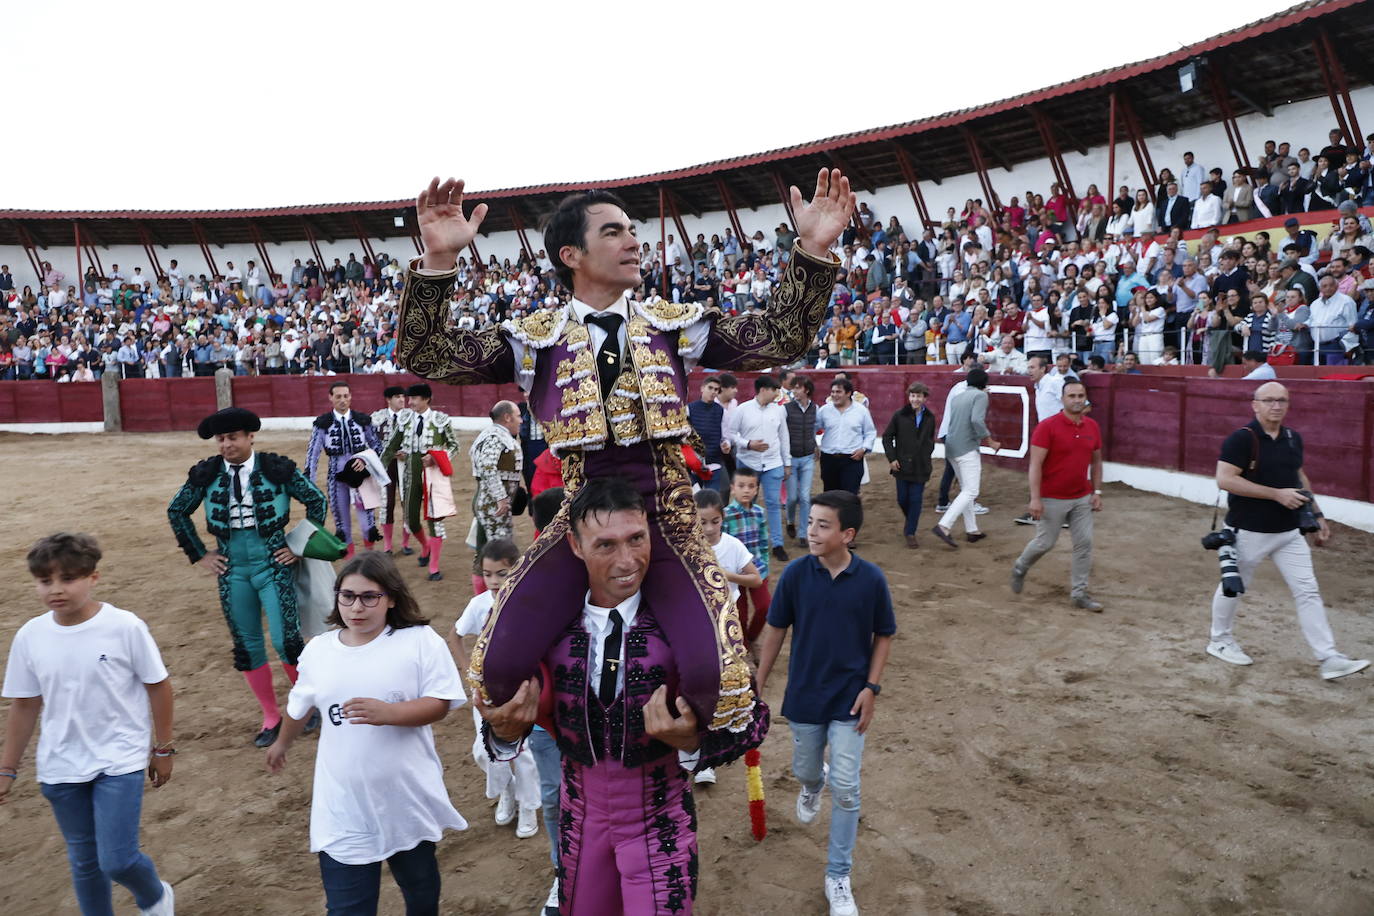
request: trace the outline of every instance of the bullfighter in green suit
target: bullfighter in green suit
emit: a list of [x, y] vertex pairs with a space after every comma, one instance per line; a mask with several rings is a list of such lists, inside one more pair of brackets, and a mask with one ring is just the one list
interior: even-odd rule
[[[179, 545], [192, 563], [217, 576], [220, 601], [233, 641], [234, 668], [241, 670], [262, 708], [263, 722], [253, 744], [265, 748], [275, 740], [281, 721], [265, 647], [262, 618], [266, 615], [273, 645], [289, 681], [296, 682], [296, 663], [304, 644], [301, 636], [292, 566], [300, 559], [285, 544], [292, 498], [304, 505], [308, 519], [323, 524], [326, 512], [326, 497], [286, 456], [253, 450], [253, 440], [262, 423], [254, 413], [241, 408], [227, 408], [205, 418], [198, 427], [200, 438], [216, 440], [220, 453], [191, 467], [187, 480], [168, 506], [168, 517]], [[191, 514], [204, 502], [207, 530], [217, 541], [216, 550], [207, 550], [197, 532]]]

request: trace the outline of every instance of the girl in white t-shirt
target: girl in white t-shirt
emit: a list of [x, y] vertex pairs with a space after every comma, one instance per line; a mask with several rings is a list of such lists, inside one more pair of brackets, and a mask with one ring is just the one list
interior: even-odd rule
[[[145, 916], [170, 916], [174, 911], [173, 891], [138, 845], [145, 768], [154, 788], [166, 784], [172, 775], [173, 692], [160, 653], [144, 622], [131, 613], [92, 598], [101, 551], [93, 536], [61, 532], [38, 541], [26, 557], [39, 597], [50, 611], [25, 623], [13, 638], [1, 693], [12, 701], [0, 763], [0, 804], [4, 803], [19, 777], [18, 767], [41, 712], [36, 778], [65, 838], [76, 900], [82, 914], [112, 914], [112, 881], [127, 887]], [[22, 842], [17, 834], [9, 834], [12, 845]]]
[[317, 708], [323, 718], [315, 768], [309, 846], [318, 855], [329, 910], [376, 914], [382, 861], [387, 861], [411, 913], [437, 913], [441, 886], [434, 845], [446, 829], [465, 830], [468, 824], [451, 803], [443, 780], [443, 767], [435, 749], [431, 726], [466, 701], [456, 666], [442, 638], [428, 624], [391, 558], [381, 552], [362, 552], [347, 563], [336, 578], [337, 606], [326, 622], [337, 628], [311, 639], [300, 656], [298, 681], [292, 688], [281, 733], [267, 753], [267, 768], [274, 774], [284, 769], [288, 748], [302, 732], [311, 712]]
[[[486, 777], [486, 798], [498, 800], [495, 813], [495, 823], [503, 827], [515, 819], [518, 806], [517, 838], [526, 839], [538, 833], [538, 813], [542, 804], [540, 782], [535, 760], [528, 743], [523, 743], [516, 757], [510, 761], [493, 762], [487, 754], [482, 736], [480, 713], [473, 709], [476, 735], [473, 746], [473, 758]], [[520, 552], [512, 540], [501, 538], [484, 543], [479, 559], [483, 582], [487, 590], [472, 598], [456, 623], [452, 639], [455, 653], [461, 659], [470, 658], [473, 644], [466, 641], [480, 634], [490, 614], [496, 596], [519, 560]]]

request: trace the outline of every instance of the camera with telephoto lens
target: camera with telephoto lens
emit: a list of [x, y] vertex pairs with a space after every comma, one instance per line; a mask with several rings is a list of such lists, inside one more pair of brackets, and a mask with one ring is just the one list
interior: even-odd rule
[[1234, 597], [1245, 592], [1245, 587], [1238, 570], [1235, 530], [1224, 528], [1204, 535], [1201, 542], [1206, 550], [1217, 550], [1223, 594], [1227, 597]]
[[1216, 531], [1210, 532], [1202, 537], [1201, 543], [1205, 550], [1217, 550], [1225, 546], [1234, 546], [1236, 542], [1235, 532], [1227, 527]]
[[1320, 524], [1317, 516], [1313, 508], [1314, 504], [1313, 494], [1307, 490], [1298, 490], [1300, 494], [1306, 497], [1307, 501], [1297, 508], [1298, 526], [1302, 535], [1314, 533], [1320, 531]]

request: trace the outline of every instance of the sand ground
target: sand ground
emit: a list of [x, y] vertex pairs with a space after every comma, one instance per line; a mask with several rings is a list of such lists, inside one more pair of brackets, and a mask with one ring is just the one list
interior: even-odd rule
[[[1009, 565], [1032, 532], [1010, 523], [1025, 502], [1023, 476], [1004, 470], [984, 471], [987, 541], [952, 552], [925, 534], [918, 552], [904, 548], [890, 481], [875, 458], [860, 552], [887, 571], [900, 627], [867, 747], [854, 888], [865, 914], [1374, 914], [1374, 773], [1369, 675], [1323, 683], [1298, 631], [1287, 591], [1271, 565], [1258, 575], [1237, 633], [1257, 664], [1238, 670], [1203, 655], [1217, 563], [1196, 545], [1211, 517], [1203, 508], [1112, 485], [1097, 523], [1094, 592], [1108, 607], [1101, 616], [1067, 606], [1067, 539], [1034, 570], [1019, 598], [1005, 585]], [[172, 783], [144, 798], [143, 845], [176, 890], [184, 914], [321, 913], [323, 897], [307, 831], [314, 739], [299, 743], [283, 776], [269, 777], [249, 740], [257, 724], [256, 706], [232, 663], [212, 580], [185, 563], [166, 525], [164, 508], [190, 465], [212, 450], [189, 434], [42, 437], [0, 433], [0, 462], [12, 523], [0, 547], [0, 565], [12, 582], [0, 602], [0, 647], [6, 650], [19, 624], [38, 612], [22, 559], [32, 538], [57, 529], [82, 529], [99, 535], [106, 552], [98, 595], [143, 616], [161, 646], [176, 688], [179, 755]], [[743, 765], [723, 769], [719, 784], [699, 792], [702, 873], [697, 913], [822, 914], [827, 812], [809, 829], [794, 823], [789, 731], [779, 716], [762, 752], [770, 835], [758, 844], [749, 835]], [[471, 752], [471, 716], [459, 711], [435, 729], [451, 795], [473, 826], [439, 844], [446, 914], [534, 914], [551, 879], [544, 834], [522, 842], [494, 823]], [[17, 916], [76, 913], [60, 835], [32, 777], [32, 747], [10, 803], [0, 809], [0, 912]], [[1374, 589], [1368, 577], [1374, 536], [1342, 528], [1316, 564], [1340, 647], [1354, 656], [1374, 653]], [[449, 550], [444, 583], [427, 583], [413, 563], [402, 565], [437, 628], [447, 631], [469, 598], [465, 549]], [[262, 433], [258, 447], [304, 458], [305, 433]], [[394, 886], [384, 882], [383, 913], [403, 912]], [[129, 895], [116, 888], [117, 912], [135, 912]], [[784, 678], [777, 677], [766, 699], [779, 707]], [[458, 476], [460, 507], [471, 484]]]

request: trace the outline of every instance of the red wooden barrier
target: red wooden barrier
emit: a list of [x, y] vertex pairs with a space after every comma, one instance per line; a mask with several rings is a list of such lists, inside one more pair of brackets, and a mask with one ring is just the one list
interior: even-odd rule
[[[1103, 428], [1106, 460], [1213, 475], [1221, 439], [1253, 418], [1251, 400], [1256, 384], [1238, 379], [1212, 379], [1156, 369], [1132, 376], [1095, 374], [1086, 376], [1093, 416]], [[1332, 495], [1374, 502], [1374, 380], [1342, 381], [1285, 377], [1293, 402], [1288, 423], [1304, 435], [1307, 468], [1318, 489]], [[237, 377], [233, 381], [234, 402], [265, 417], [315, 416], [329, 410], [328, 386], [341, 379], [351, 383], [355, 409], [369, 412], [383, 407], [382, 388], [416, 382], [414, 375], [400, 374], [385, 376], [300, 377], [296, 376]], [[124, 429], [132, 432], [190, 430], [216, 406], [213, 378], [127, 379], [119, 387]], [[97, 422], [103, 419], [102, 389], [98, 383], [0, 382], [0, 423]], [[906, 385], [917, 379], [929, 386], [932, 409], [941, 412], [949, 389], [962, 377], [946, 366], [857, 367], [847, 370], [857, 389], [868, 396], [870, 411], [879, 433], [904, 402]], [[434, 386], [434, 407], [457, 416], [483, 416], [498, 399], [521, 400], [515, 385]], [[1012, 397], [992, 399], [988, 426], [1007, 450], [1021, 448], [1020, 402]], [[835, 370], [802, 370], [815, 382], [818, 401], [826, 399]], [[992, 376], [991, 384], [1030, 388], [1025, 376]], [[740, 399], [752, 397], [755, 373], [735, 373], [741, 381]], [[705, 371], [696, 370], [689, 381], [690, 395], [696, 396]], [[1023, 467], [1022, 460], [998, 458], [997, 465]]]
[[101, 385], [93, 383], [59, 383], [46, 380], [0, 382], [0, 423], [67, 422], [103, 422], [103, 405]]

